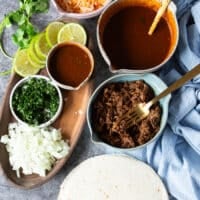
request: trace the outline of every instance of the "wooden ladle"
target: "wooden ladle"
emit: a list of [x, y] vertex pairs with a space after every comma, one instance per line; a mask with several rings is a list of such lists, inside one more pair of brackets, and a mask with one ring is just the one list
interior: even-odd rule
[[148, 35], [152, 35], [157, 26], [157, 25], [159, 22], [161, 18], [165, 12], [168, 6], [171, 1], [172, 0], [162, 0], [162, 6], [159, 8], [155, 17], [152, 24], [151, 25], [148, 32]]

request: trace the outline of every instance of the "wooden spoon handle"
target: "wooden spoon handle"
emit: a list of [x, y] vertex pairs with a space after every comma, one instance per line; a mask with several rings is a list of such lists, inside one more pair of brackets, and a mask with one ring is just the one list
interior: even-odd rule
[[149, 35], [153, 35], [152, 34], [156, 28], [158, 23], [159, 23], [160, 20], [167, 8], [171, 0], [162, 0], [162, 5], [157, 12], [157, 13], [153, 21], [153, 22], [150, 27], [148, 33]]

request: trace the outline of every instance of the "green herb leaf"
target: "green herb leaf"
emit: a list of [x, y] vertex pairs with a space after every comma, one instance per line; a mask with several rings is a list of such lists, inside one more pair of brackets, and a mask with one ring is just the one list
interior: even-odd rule
[[8, 70], [6, 70], [2, 72], [0, 72], [0, 76], [3, 76], [10, 75], [12, 70], [10, 69]]
[[39, 2], [35, 2], [31, 5], [33, 5], [33, 13], [35, 13], [46, 12], [48, 9], [48, 0], [44, 0]]
[[16, 31], [13, 35], [12, 38], [14, 43], [20, 48], [25, 48], [29, 45], [31, 40], [37, 33], [38, 32], [36, 27], [30, 22], [30, 20], [33, 14], [38, 13], [45, 12], [48, 10], [49, 4], [49, 0], [19, 0], [19, 9], [15, 11], [13, 11], [6, 15], [0, 24], [0, 49], [5, 56], [11, 57], [5, 51], [3, 47], [2, 40], [2, 35], [4, 31], [4, 29], [10, 25], [15, 25], [18, 27]]

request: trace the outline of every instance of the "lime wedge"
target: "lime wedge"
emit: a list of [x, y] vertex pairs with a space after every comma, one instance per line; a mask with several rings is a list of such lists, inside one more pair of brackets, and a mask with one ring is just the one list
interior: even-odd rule
[[13, 61], [13, 68], [16, 73], [23, 77], [30, 76], [28, 75], [33, 75], [38, 73], [39, 69], [32, 66], [28, 59], [28, 50], [26, 49], [20, 49], [22, 50], [18, 50], [15, 55]]
[[55, 46], [53, 45], [57, 44], [57, 37], [58, 33], [60, 30], [64, 25], [64, 23], [60, 22], [53, 22], [49, 24], [46, 29], [46, 39], [50, 47]]
[[46, 60], [47, 55], [51, 48], [47, 42], [45, 34], [45, 32], [41, 32], [43, 33], [39, 34], [37, 38], [36, 37], [35, 46], [36, 52], [39, 58], [43, 59], [41, 60]]
[[59, 44], [61, 42], [70, 41], [77, 42], [83, 45], [85, 45], [87, 40], [87, 37], [86, 32], [82, 25], [81, 25], [77, 23], [69, 23], [65, 25], [61, 28], [61, 29], [58, 34], [58, 40]]

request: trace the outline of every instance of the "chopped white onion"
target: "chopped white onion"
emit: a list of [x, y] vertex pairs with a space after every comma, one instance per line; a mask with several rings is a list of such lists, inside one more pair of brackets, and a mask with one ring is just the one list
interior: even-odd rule
[[56, 160], [64, 157], [68, 154], [69, 150], [69, 146], [62, 138], [60, 130], [56, 129], [52, 127], [48, 127], [42, 128], [34, 127], [18, 123], [10, 123], [8, 129], [8, 135], [1, 136], [1, 142], [6, 144], [6, 148], [9, 153], [9, 161], [15, 171], [16, 169], [17, 176], [20, 177], [20, 169], [22, 169], [22, 173], [27, 175], [35, 173], [41, 176], [45, 176], [47, 171], [51, 170], [52, 167]]

